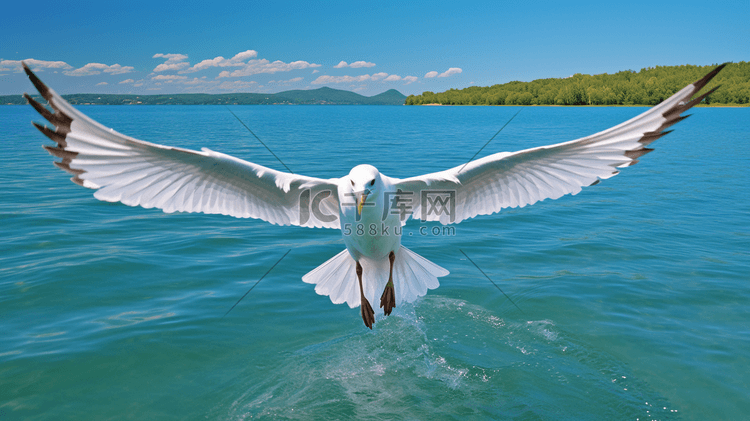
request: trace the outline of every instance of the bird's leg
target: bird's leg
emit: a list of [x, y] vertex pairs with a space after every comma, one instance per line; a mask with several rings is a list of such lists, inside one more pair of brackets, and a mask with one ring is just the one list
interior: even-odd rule
[[357, 261], [356, 268], [356, 272], [358, 279], [360, 291], [361, 309], [361, 313], [364, 323], [368, 328], [372, 329], [372, 325], [375, 321], [374, 312], [369, 302], [365, 297], [363, 290], [362, 279], [362, 268], [361, 264]]
[[392, 277], [393, 273], [393, 267], [395, 259], [395, 254], [392, 250], [389, 255], [390, 269], [388, 282], [384, 290], [380, 300], [380, 307], [384, 309], [384, 315], [391, 315], [392, 309], [396, 307], [395, 300], [395, 295], [393, 281]]

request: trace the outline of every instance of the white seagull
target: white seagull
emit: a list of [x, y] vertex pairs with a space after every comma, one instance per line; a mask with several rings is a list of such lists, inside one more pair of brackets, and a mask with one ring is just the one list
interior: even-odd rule
[[85, 116], [39, 80], [24, 62], [25, 72], [54, 113], [24, 93], [25, 98], [55, 129], [32, 123], [58, 145], [44, 147], [50, 154], [63, 160], [53, 162], [56, 166], [74, 175], [71, 180], [84, 187], [96, 190], [94, 197], [100, 200], [147, 208], [158, 208], [166, 212], [199, 212], [261, 219], [272, 224], [341, 229], [346, 249], [305, 275], [301, 280], [315, 285], [316, 293], [329, 296], [334, 305], [346, 302], [352, 309], [360, 305], [364, 324], [371, 329], [375, 319], [371, 303], [380, 293], [380, 306], [388, 316], [399, 303], [410, 302], [439, 286], [438, 277], [446, 276], [449, 272], [401, 245], [401, 227], [410, 216], [447, 224], [497, 212], [504, 208], [522, 207], [548, 198], [555, 199], [567, 194], [577, 194], [581, 189], [618, 174], [618, 169], [635, 164], [642, 155], [652, 151], [647, 146], [670, 131], [664, 130], [687, 117], [680, 114], [698, 103], [714, 90], [692, 99], [725, 65], [719, 66], [702, 78], [645, 112], [617, 126], [577, 140], [510, 153], [497, 153], [452, 169], [404, 179], [390, 178], [370, 165], [357, 165], [345, 176], [335, 179], [322, 179], [282, 172], [204, 148], [197, 151], [145, 142], [119, 133]]

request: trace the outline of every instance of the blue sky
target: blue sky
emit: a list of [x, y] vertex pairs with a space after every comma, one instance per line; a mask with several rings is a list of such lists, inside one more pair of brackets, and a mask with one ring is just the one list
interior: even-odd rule
[[682, 1], [572, 2], [434, 1], [426, 2], [278, 1], [202, 2], [185, 1], [173, 2], [148, 1], [110, 2], [59, 1], [7, 2], [0, 18], [0, 95], [17, 94], [33, 89], [19, 69], [18, 61], [27, 59], [43, 80], [59, 93], [129, 93], [146, 94], [196, 92], [216, 93], [239, 92], [277, 92], [292, 89], [312, 89], [326, 86], [372, 95], [394, 88], [407, 95], [467, 87], [554, 77], [566, 77], [576, 73], [595, 74], [663, 65], [695, 64], [702, 65], [750, 60], [750, 0], [711, 2]]

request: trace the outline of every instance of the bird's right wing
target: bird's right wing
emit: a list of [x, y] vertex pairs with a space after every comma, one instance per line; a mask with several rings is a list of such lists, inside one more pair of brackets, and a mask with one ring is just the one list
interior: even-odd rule
[[635, 164], [641, 156], [652, 151], [647, 146], [670, 131], [664, 130], [687, 117], [680, 114], [696, 105], [716, 88], [691, 100], [725, 65], [721, 65], [696, 82], [687, 86], [651, 109], [617, 126], [577, 140], [510, 153], [502, 152], [445, 171], [404, 179], [391, 179], [392, 184], [410, 197], [404, 199], [411, 207], [413, 217], [425, 220], [455, 223], [476, 216], [499, 212], [502, 208], [522, 207], [548, 198], [556, 199], [566, 194], [577, 194], [583, 188], [620, 173], [618, 169]]
[[24, 69], [32, 82], [54, 111], [52, 112], [26, 94], [24, 95], [32, 106], [56, 128], [53, 129], [34, 123], [41, 132], [58, 144], [54, 147], [43, 146], [49, 153], [63, 159], [53, 164], [74, 175], [72, 181], [84, 187], [95, 189], [94, 197], [100, 200], [147, 208], [158, 208], [166, 212], [197, 212], [228, 215], [241, 218], [258, 218], [274, 224], [313, 227], [340, 228], [337, 178], [328, 180], [285, 173], [204, 148], [200, 151], [164, 146], [128, 137], [105, 127], [78, 111], [53, 90], [44, 85], [24, 63]]

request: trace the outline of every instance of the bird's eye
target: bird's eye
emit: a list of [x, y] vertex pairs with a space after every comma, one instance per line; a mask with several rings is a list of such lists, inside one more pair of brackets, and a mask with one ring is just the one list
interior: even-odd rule
[[375, 179], [373, 179], [370, 183], [371, 186], [373, 186], [375, 182]]
[[354, 182], [355, 181], [351, 180], [350, 181], [352, 185], [353, 186], [354, 186]]

